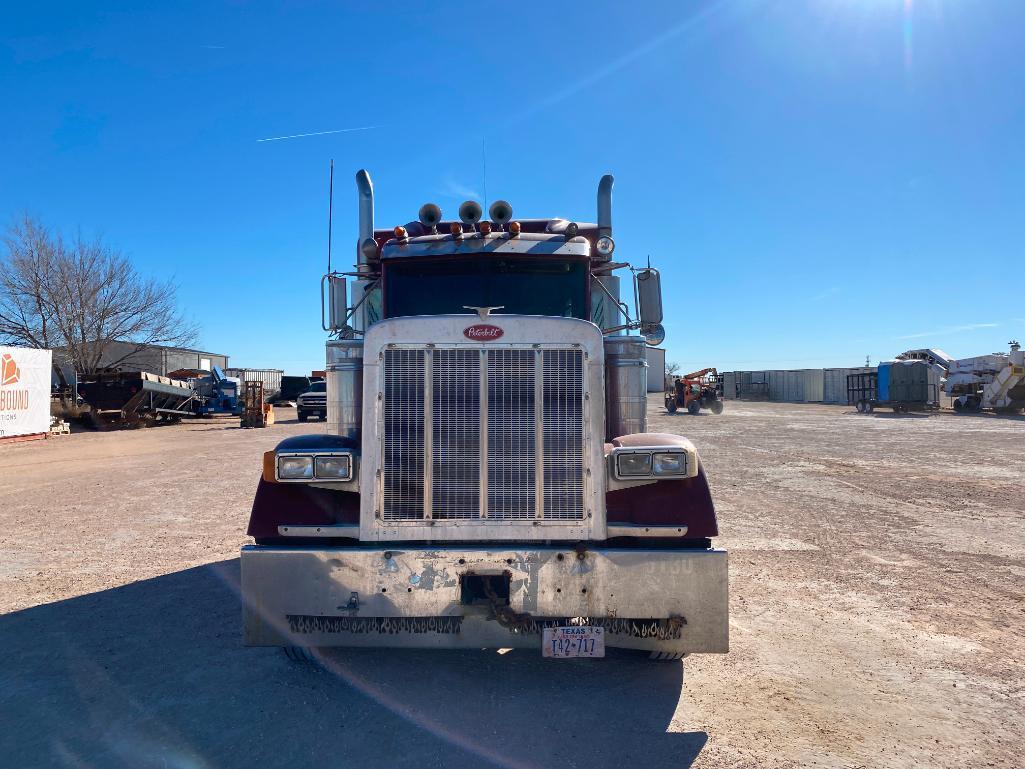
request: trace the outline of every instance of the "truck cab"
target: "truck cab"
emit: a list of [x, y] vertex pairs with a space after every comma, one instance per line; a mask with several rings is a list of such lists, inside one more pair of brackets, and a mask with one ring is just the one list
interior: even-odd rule
[[630, 265], [612, 261], [611, 175], [599, 184], [597, 224], [555, 219], [514, 220], [508, 202], [493, 203], [487, 221], [472, 200], [460, 206], [458, 220], [445, 220], [437, 206], [426, 204], [416, 220], [384, 231], [373, 228], [373, 186], [363, 170], [356, 176], [361, 209], [356, 271], [324, 276], [329, 298], [326, 398], [327, 434], [288, 438], [266, 455], [248, 529], [255, 542], [241, 551], [246, 643], [308, 648], [338, 646], [529, 647], [549, 656], [602, 656], [606, 646], [640, 649], [661, 660], [728, 649], [727, 555], [711, 543], [719, 531], [709, 489], [695, 446], [681, 436], [647, 432], [645, 340], [660, 340], [662, 313], [658, 271], [631, 268], [637, 302], [632, 320], [614, 272]]

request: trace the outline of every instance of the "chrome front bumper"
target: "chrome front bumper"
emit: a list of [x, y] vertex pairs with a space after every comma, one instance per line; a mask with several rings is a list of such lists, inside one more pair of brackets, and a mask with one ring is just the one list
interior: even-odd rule
[[[579, 551], [566, 547], [472, 548], [447, 546], [420, 549], [367, 547], [289, 547], [253, 545], [241, 548], [241, 570], [246, 644], [260, 646], [360, 646], [462, 648], [501, 647], [540, 647], [542, 627], [573, 622], [604, 625], [607, 646], [684, 653], [723, 653], [728, 651], [727, 552], [720, 550], [590, 549]], [[507, 577], [509, 586], [508, 609], [497, 615], [491, 606], [463, 605], [461, 580], [464, 575]]]

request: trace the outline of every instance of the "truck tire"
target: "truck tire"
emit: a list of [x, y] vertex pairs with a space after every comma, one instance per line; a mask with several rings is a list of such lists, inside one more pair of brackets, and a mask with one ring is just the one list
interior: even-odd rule
[[677, 409], [677, 405], [674, 398], [665, 398], [665, 405], [667, 412], [671, 414], [676, 413]]
[[723, 401], [716, 400], [711, 402], [710, 409], [714, 415], [718, 415], [723, 413], [724, 407]]
[[700, 411], [700, 401], [696, 399], [687, 404], [687, 409], [688, 413], [692, 415], [697, 415]]
[[297, 412], [297, 417], [299, 422], [306, 422], [308, 419], [308, 415], [301, 410]]

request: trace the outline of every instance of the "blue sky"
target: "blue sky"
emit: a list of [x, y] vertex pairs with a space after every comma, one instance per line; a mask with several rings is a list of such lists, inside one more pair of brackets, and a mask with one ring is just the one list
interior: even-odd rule
[[[186, 313], [201, 325], [199, 347], [229, 354], [233, 365], [278, 367], [297, 374], [323, 365], [318, 289], [325, 262], [327, 161], [336, 161], [335, 254], [351, 263], [355, 239], [354, 170], [367, 166], [376, 182], [378, 226], [405, 223], [430, 199], [451, 214], [463, 199], [482, 195], [481, 138], [487, 136], [487, 193], [511, 201], [517, 215], [594, 219], [595, 184], [606, 171], [616, 174], [614, 214], [618, 256], [662, 268], [670, 361], [726, 369], [856, 365], [916, 346], [939, 346], [960, 357], [1004, 349], [1008, 339], [1025, 337], [1021, 286], [1025, 237], [1025, 62], [1020, 49], [1025, 7], [1019, 0], [792, 0], [536, 3], [179, 2], [6, 4], [0, 30], [0, 221], [29, 210], [61, 230], [99, 233], [131, 254], [144, 273], [176, 279]], [[257, 139], [362, 126], [370, 130], [269, 142]]]

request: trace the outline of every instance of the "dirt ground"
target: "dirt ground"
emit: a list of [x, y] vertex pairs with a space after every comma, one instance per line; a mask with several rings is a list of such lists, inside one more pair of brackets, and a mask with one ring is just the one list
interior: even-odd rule
[[293, 411], [267, 430], [239, 430], [229, 419], [118, 433], [82, 433], [41, 442], [0, 446], [0, 764], [13, 767], [103, 767], [193, 769], [220, 767], [566, 767], [629, 766], [1019, 767], [1025, 750], [1025, 421], [1015, 417], [858, 415], [843, 407], [729, 402], [723, 415], [666, 415], [653, 396], [649, 429], [686, 434], [699, 446], [717, 502], [723, 546], [731, 551], [731, 653], [668, 664], [615, 655], [604, 660], [550, 661], [532, 653], [354, 650], [332, 654], [326, 671], [294, 665], [277, 650], [241, 646], [237, 560], [262, 453], [285, 436], [324, 429], [295, 422]]

